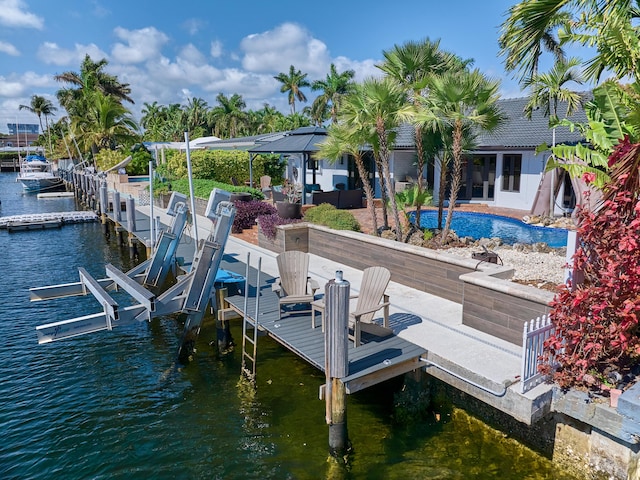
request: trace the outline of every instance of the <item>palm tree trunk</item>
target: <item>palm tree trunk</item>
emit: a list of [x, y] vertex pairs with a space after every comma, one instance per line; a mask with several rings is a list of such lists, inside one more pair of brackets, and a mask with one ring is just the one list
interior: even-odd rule
[[389, 199], [390, 205], [396, 226], [396, 237], [397, 241], [402, 241], [403, 237], [403, 230], [395, 197], [395, 189], [390, 176], [389, 157], [386, 132], [382, 120], [378, 120], [376, 129], [378, 134], [380, 149], [380, 155], [383, 168], [384, 183]]
[[446, 188], [448, 168], [448, 163], [447, 158], [443, 155], [447, 155], [443, 153], [440, 164], [440, 170], [438, 200], [438, 222], [437, 227], [440, 231], [442, 229], [443, 215], [444, 204]]
[[462, 156], [462, 126], [461, 122], [457, 121], [454, 127], [453, 136], [453, 167], [451, 188], [446, 222], [440, 238], [441, 244], [445, 244], [448, 236], [459, 189], [461, 184]]
[[371, 216], [373, 230], [375, 235], [379, 236], [374, 200], [374, 195], [373, 190], [369, 181], [368, 180], [368, 176], [361, 156], [358, 155], [354, 157], [359, 176], [363, 181], [363, 188], [365, 193], [365, 197], [367, 201], [367, 208]]
[[416, 198], [419, 199], [416, 203], [415, 208], [416, 206], [415, 224], [420, 227], [421, 223], [421, 210], [422, 204], [420, 200], [423, 189], [424, 156], [423, 142], [422, 139], [422, 129], [419, 125], [415, 125], [415, 138], [417, 157], [417, 180], [418, 190]]
[[381, 196], [383, 219], [383, 229], [389, 229], [389, 225], [387, 208], [388, 204], [388, 195], [385, 187], [383, 175], [383, 167], [382, 162], [378, 153], [374, 153], [374, 159], [377, 171], [378, 171], [378, 180], [380, 188]]

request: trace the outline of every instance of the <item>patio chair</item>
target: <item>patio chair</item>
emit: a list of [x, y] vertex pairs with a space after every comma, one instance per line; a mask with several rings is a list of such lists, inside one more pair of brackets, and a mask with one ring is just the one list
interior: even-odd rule
[[264, 195], [266, 199], [270, 199], [272, 190], [271, 185], [271, 177], [267, 175], [264, 175], [260, 177], [260, 188]]
[[[392, 331], [389, 325], [389, 297], [385, 292], [390, 280], [390, 273], [387, 268], [378, 266], [366, 268], [363, 272], [362, 282], [359, 295], [352, 295], [350, 299], [358, 299], [355, 307], [349, 314], [349, 324], [350, 332], [349, 336], [354, 342], [355, 347], [361, 346], [361, 333], [365, 332], [376, 336], [383, 337], [391, 335]], [[312, 302], [312, 327], [315, 328], [315, 312], [321, 313], [322, 326], [324, 331], [324, 301], [320, 299]], [[375, 312], [379, 311], [383, 308], [383, 324], [381, 325], [373, 321]]]
[[[315, 293], [319, 288], [319, 284], [308, 276], [309, 258], [308, 253], [299, 251], [287, 251], [280, 254], [276, 257], [279, 275], [271, 289], [278, 294], [279, 300], [279, 317], [281, 318], [283, 306], [295, 304], [310, 304], [313, 302]], [[295, 310], [296, 313], [307, 313], [312, 310]]]

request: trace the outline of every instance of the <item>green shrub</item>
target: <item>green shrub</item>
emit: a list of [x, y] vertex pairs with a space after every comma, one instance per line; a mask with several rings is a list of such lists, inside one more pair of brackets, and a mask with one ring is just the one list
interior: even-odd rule
[[[199, 198], [208, 199], [211, 192], [214, 188], [219, 188], [231, 192], [247, 192], [251, 194], [253, 199], [258, 200], [264, 199], [264, 195], [261, 190], [244, 186], [235, 186], [224, 183], [211, 180], [197, 179], [193, 179], [194, 196]], [[172, 180], [170, 181], [172, 190], [189, 196], [189, 184], [188, 179], [184, 178], [182, 179]]]
[[332, 205], [325, 203], [307, 210], [304, 216], [304, 220], [308, 222], [325, 226], [333, 229], [340, 230], [360, 231], [360, 226], [358, 222], [351, 212], [344, 210], [339, 210]]
[[[249, 164], [249, 155], [246, 151], [206, 150], [195, 150], [190, 153], [192, 168], [192, 174], [194, 178], [214, 180], [220, 182], [229, 182], [232, 177], [236, 179], [241, 183], [248, 182], [250, 177]], [[268, 175], [275, 179], [281, 178], [285, 167], [279, 160], [279, 155], [257, 155], [252, 162], [252, 171], [254, 182], [264, 175]], [[163, 174], [172, 178], [185, 178], [188, 172], [185, 152], [172, 151], [170, 155], [168, 151], [165, 156], [165, 163], [159, 167]]]

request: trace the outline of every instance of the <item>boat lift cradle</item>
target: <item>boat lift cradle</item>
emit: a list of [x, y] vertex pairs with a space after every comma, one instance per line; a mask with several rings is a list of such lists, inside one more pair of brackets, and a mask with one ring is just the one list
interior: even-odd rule
[[[96, 280], [83, 267], [79, 268], [80, 282], [30, 289], [32, 301], [36, 301], [82, 295], [93, 294], [103, 308], [102, 312], [43, 325], [36, 327], [39, 344], [65, 339], [81, 335], [112, 329], [117, 326], [175, 313], [186, 313], [187, 317], [178, 357], [183, 360], [190, 356], [207, 306], [211, 298], [216, 277], [235, 214], [235, 206], [229, 201], [230, 193], [215, 188], [210, 197], [205, 214], [213, 223], [212, 231], [208, 237], [199, 241], [190, 270], [187, 274], [179, 276], [176, 283], [157, 296], [145, 286], [161, 286], [175, 263], [174, 258], [187, 218], [186, 196], [173, 192], [167, 213], [175, 217], [169, 232], [162, 232], [153, 257], [126, 273], [109, 264], [105, 266], [107, 278]], [[121, 308], [108, 292], [123, 289], [138, 303]]]

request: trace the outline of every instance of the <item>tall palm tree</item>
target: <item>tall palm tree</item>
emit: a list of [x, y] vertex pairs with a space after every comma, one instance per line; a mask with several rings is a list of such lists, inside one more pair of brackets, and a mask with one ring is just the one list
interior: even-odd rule
[[360, 177], [363, 181], [363, 187], [367, 201], [367, 207], [371, 216], [373, 229], [375, 235], [379, 235], [376, 212], [374, 202], [374, 193], [370, 183], [367, 180], [368, 174], [364, 164], [364, 156], [363, 147], [367, 142], [367, 132], [358, 129], [353, 126], [346, 123], [335, 123], [328, 128], [326, 140], [319, 145], [319, 151], [313, 156], [318, 159], [325, 158], [334, 162], [342, 158], [343, 155], [349, 155], [353, 158]]
[[[395, 45], [393, 49], [383, 52], [384, 62], [376, 66], [397, 82], [407, 92], [407, 101], [411, 103], [417, 108], [419, 102], [418, 97], [428, 95], [428, 81], [431, 76], [440, 74], [450, 70], [458, 70], [469, 64], [472, 60], [463, 60], [453, 54], [440, 49], [439, 40], [433, 41], [427, 38], [419, 42], [410, 41], [400, 46]], [[421, 124], [414, 124], [414, 140], [416, 145], [417, 167], [416, 175], [419, 195], [415, 198], [419, 200], [425, 197], [421, 194], [424, 189], [424, 170], [427, 159], [423, 141], [424, 134]], [[418, 203], [416, 213], [416, 224], [420, 226], [420, 215], [421, 207]], [[432, 144], [436, 139], [426, 140]]]
[[288, 92], [288, 102], [291, 107], [291, 113], [295, 115], [295, 103], [296, 99], [301, 102], [306, 102], [307, 98], [300, 88], [308, 87], [312, 84], [306, 79], [307, 73], [303, 74], [300, 70], [296, 70], [292, 64], [288, 74], [284, 73], [280, 73], [273, 77], [282, 84], [280, 90], [283, 94]]
[[334, 63], [330, 64], [330, 72], [324, 80], [315, 80], [311, 86], [312, 91], [320, 90], [323, 92], [314, 100], [312, 109], [315, 111], [324, 111], [328, 106], [331, 119], [334, 124], [337, 122], [337, 116], [340, 103], [342, 97], [350, 92], [353, 87], [354, 70], [347, 70], [339, 74]]
[[[545, 116], [549, 118], [549, 125], [552, 129], [552, 148], [555, 148], [555, 135], [558, 122], [558, 102], [566, 103], [566, 116], [571, 116], [580, 106], [582, 102], [582, 96], [578, 93], [564, 87], [568, 83], [582, 84], [582, 76], [577, 67], [581, 62], [576, 58], [571, 58], [566, 61], [557, 61], [549, 73], [535, 74], [524, 82], [525, 87], [531, 88], [529, 102], [525, 105], [524, 112], [527, 118], [531, 119], [533, 111], [541, 107]], [[556, 196], [555, 185], [555, 168], [552, 167], [549, 206], [549, 215], [553, 216]], [[549, 168], [554, 162], [554, 158], [550, 157]]]
[[379, 171], [383, 178], [382, 186], [383, 200], [388, 200], [396, 226], [396, 237], [399, 242], [403, 239], [402, 226], [395, 198], [395, 188], [391, 179], [389, 160], [392, 147], [395, 140], [395, 130], [400, 122], [412, 118], [414, 111], [413, 107], [405, 103], [405, 92], [394, 82], [387, 78], [380, 79], [369, 78], [356, 88], [353, 95], [345, 98], [345, 105], [348, 97], [349, 108], [344, 106], [344, 120], [363, 130], [368, 129], [370, 136], [374, 135], [374, 153], [379, 167]]
[[444, 229], [441, 234], [441, 243], [445, 243], [448, 236], [459, 189], [461, 185], [461, 179], [465, 138], [470, 139], [478, 129], [492, 131], [496, 129], [504, 122], [504, 118], [497, 105], [499, 82], [490, 80], [478, 70], [459, 72], [448, 72], [431, 80], [429, 97], [422, 100], [422, 107], [416, 116], [416, 120], [428, 128], [444, 132], [451, 131], [450, 144], [453, 160], [448, 211]]
[[111, 96], [120, 102], [124, 101], [134, 104], [133, 99], [129, 96], [131, 92], [129, 85], [120, 83], [115, 76], [105, 73], [104, 69], [109, 62], [105, 59], [95, 62], [86, 54], [79, 72], [68, 71], [54, 76], [55, 81], [72, 85], [69, 87], [65, 87], [58, 91], [56, 95], [60, 103], [71, 116], [82, 113], [85, 106], [92, 101], [91, 97], [94, 92], [98, 91], [105, 95]]
[[[45, 116], [45, 120], [57, 110], [51, 101], [42, 96], [37, 95], [33, 95], [29, 105], [19, 105], [19, 110], [26, 110], [37, 115], [39, 122], [41, 131], [44, 133], [45, 130], [43, 126], [42, 120], [42, 116]], [[47, 123], [47, 129], [48, 127], [48, 121]]]
[[19, 110], [27, 110], [37, 115], [42, 133], [44, 134], [45, 130], [42, 123], [42, 116], [45, 116], [46, 130], [48, 134], [49, 150], [52, 154], [53, 151], [51, 141], [51, 133], [49, 130], [48, 117], [53, 115], [53, 112], [58, 111], [51, 101], [42, 96], [37, 95], [33, 95], [29, 105], [19, 105]]

